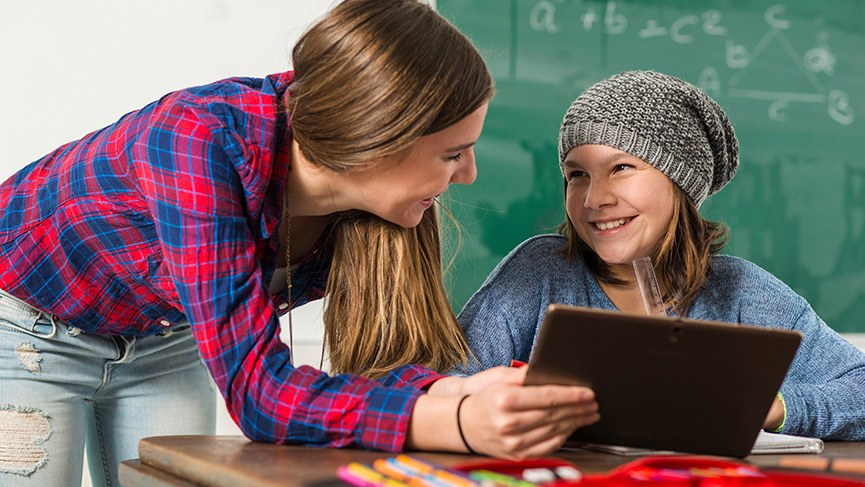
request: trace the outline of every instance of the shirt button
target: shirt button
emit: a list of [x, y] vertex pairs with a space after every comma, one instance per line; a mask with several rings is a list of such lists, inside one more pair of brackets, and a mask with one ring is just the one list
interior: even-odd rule
[[287, 303], [282, 303], [277, 307], [281, 310], [287, 309], [288, 305]]
[[169, 321], [165, 320], [161, 320], [160, 323], [162, 326], [167, 327], [171, 326], [171, 323]]

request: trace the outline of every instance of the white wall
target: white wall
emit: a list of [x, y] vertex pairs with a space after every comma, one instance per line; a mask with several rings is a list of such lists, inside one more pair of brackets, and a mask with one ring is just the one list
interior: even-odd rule
[[[306, 27], [324, 13], [335, 0], [69, 0], [62, 2], [47, 0], [0, 0], [0, 163], [0, 180], [60, 145], [99, 128], [173, 90], [236, 75], [260, 76], [289, 69], [291, 45]], [[320, 306], [310, 305], [294, 312], [295, 342], [300, 362], [319, 365], [321, 338]], [[217, 433], [240, 434], [221, 406]], [[86, 474], [82, 485], [91, 485]]]
[[334, 2], [327, 0], [147, 0], [69, 0], [62, 2], [43, 0], [3, 0], [0, 4], [0, 96], [3, 115], [0, 119], [0, 178], [5, 178], [17, 168], [66, 142], [112, 122], [128, 111], [138, 108], [172, 90], [235, 75], [259, 76], [288, 69], [291, 45], [301, 32]]

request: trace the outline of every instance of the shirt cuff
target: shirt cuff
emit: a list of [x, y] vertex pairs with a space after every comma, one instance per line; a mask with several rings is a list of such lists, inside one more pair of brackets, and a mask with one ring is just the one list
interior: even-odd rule
[[785, 401], [783, 396], [780, 391], [777, 394], [777, 398], [778, 398], [782, 406], [783, 411], [783, 415], [782, 420], [779, 426], [771, 431], [773, 433], [780, 433], [783, 429], [785, 425], [787, 417], [787, 410]]
[[397, 368], [377, 381], [381, 384], [390, 387], [409, 387], [421, 389], [426, 389], [434, 382], [447, 376], [437, 373], [425, 367], [418, 365], [408, 365]]
[[357, 435], [359, 445], [364, 448], [393, 452], [399, 452], [403, 451], [407, 437], [409, 425], [415, 404], [420, 395], [425, 393], [421, 389], [410, 387], [405, 388], [383, 387], [378, 387], [371, 390], [367, 396], [365, 412], [357, 425], [358, 430]]

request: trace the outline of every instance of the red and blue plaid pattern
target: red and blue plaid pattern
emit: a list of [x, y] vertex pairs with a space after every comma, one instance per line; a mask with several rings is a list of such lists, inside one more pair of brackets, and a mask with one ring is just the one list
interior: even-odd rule
[[[203, 357], [236, 422], [253, 440], [333, 446], [355, 446], [392, 451], [402, 450], [412, 408], [422, 388], [440, 377], [424, 367], [406, 365], [378, 382], [353, 376], [329, 376], [309, 367], [291, 367], [289, 349], [279, 338], [278, 306], [286, 301], [286, 294], [271, 296], [267, 288], [274, 269], [283, 191], [288, 169], [291, 134], [281, 101], [293, 77], [290, 71], [261, 79], [234, 78], [171, 93], [107, 127], [66, 145], [24, 168], [0, 186], [0, 288], [90, 334], [140, 336], [154, 334], [175, 323], [189, 321]], [[294, 276], [292, 303], [296, 306], [322, 297], [331, 259], [326, 241], [304, 259]]]

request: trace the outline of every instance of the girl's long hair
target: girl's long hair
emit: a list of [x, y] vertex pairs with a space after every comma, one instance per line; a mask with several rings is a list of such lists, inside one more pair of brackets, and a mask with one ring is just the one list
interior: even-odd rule
[[[494, 95], [493, 81], [484, 61], [469, 40], [430, 7], [416, 0], [347, 0], [339, 4], [300, 38], [293, 51], [294, 79], [288, 91], [286, 103], [293, 137], [305, 158], [323, 168], [339, 172], [402, 152], [421, 137], [447, 128], [480, 108]], [[468, 360], [469, 349], [443, 288], [438, 221], [430, 208], [416, 228], [402, 228], [372, 215], [356, 212], [340, 216], [331, 233], [335, 250], [326, 289], [325, 332], [332, 372], [360, 374], [377, 379], [401, 364], [420, 364], [442, 372]]]
[[[664, 294], [665, 305], [674, 309], [681, 317], [686, 315], [696, 295], [705, 288], [712, 255], [718, 253], [726, 244], [728, 236], [728, 227], [721, 222], [713, 222], [703, 218], [694, 204], [683, 190], [671, 182], [674, 187], [674, 197], [673, 214], [670, 226], [652, 259], [660, 285]], [[625, 284], [625, 282], [615, 277], [606, 263], [584, 242], [580, 239], [567, 216], [559, 228], [559, 233], [568, 238], [563, 252], [568, 259], [582, 259], [591, 273], [600, 281], [615, 284]]]

